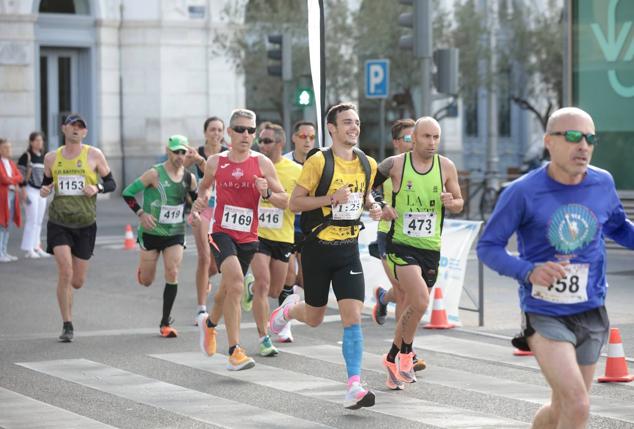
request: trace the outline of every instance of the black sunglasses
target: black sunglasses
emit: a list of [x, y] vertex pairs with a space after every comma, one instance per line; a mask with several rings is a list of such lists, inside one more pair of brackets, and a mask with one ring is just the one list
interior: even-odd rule
[[266, 145], [270, 144], [275, 143], [275, 140], [268, 138], [260, 138], [259, 140], [258, 138], [258, 143], [261, 143]]
[[171, 151], [171, 152], [178, 155], [184, 155], [186, 154], [186, 150], [179, 149], [181, 150], [177, 150]]
[[598, 137], [594, 134], [588, 133], [584, 133], [580, 131], [574, 130], [569, 130], [561, 132], [552, 132], [548, 135], [563, 136], [567, 142], [575, 143], [579, 143], [585, 137], [587, 144], [594, 146], [598, 144]]
[[235, 132], [239, 134], [243, 134], [246, 130], [248, 133], [249, 134], [255, 134], [257, 128], [253, 127], [237, 126], [233, 126], [232, 128]]

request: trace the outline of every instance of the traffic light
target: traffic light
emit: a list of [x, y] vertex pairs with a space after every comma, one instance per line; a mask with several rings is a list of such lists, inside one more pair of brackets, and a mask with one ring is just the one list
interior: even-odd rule
[[307, 107], [313, 104], [314, 100], [314, 96], [313, 91], [309, 88], [298, 87], [295, 92], [294, 103], [296, 106], [303, 107]]
[[400, 14], [399, 19], [399, 24], [404, 27], [412, 28], [412, 34], [401, 36], [399, 41], [399, 45], [402, 49], [411, 50], [416, 58], [429, 58], [432, 54], [432, 28], [430, 24], [431, 20], [431, 0], [400, 0], [401, 4], [409, 5], [413, 6], [413, 11]]
[[267, 57], [275, 62], [267, 66], [268, 75], [280, 77], [284, 81], [288, 81], [292, 80], [292, 50], [290, 38], [288, 34], [268, 34], [268, 43], [272, 46], [267, 49]]
[[458, 92], [458, 79], [459, 57], [459, 49], [455, 48], [449, 48], [445, 49], [439, 49], [433, 52], [433, 59], [436, 66], [436, 72], [433, 77], [435, 89], [440, 93], [452, 95], [456, 95]]

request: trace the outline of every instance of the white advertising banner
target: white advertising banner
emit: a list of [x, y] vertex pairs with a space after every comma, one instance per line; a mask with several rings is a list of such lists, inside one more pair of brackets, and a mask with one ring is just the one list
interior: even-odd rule
[[[468, 254], [479, 232], [482, 222], [445, 219], [443, 228], [440, 263], [438, 278], [436, 284], [442, 288], [445, 308], [450, 323], [460, 326], [459, 307], [465, 277]], [[387, 289], [391, 287], [390, 283], [379, 260], [369, 255], [368, 246], [376, 237], [378, 223], [364, 217], [365, 229], [361, 232], [359, 240], [361, 260], [364, 271], [366, 297], [365, 301], [366, 305], [374, 305], [373, 289], [380, 285]], [[430, 295], [430, 304], [426, 313], [423, 318], [424, 323], [429, 321], [433, 304], [433, 290]]]

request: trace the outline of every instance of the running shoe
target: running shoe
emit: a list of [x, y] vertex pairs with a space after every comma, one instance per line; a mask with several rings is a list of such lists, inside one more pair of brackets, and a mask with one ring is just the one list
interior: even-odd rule
[[426, 369], [426, 362], [415, 354], [414, 353], [413, 362], [413, 367], [415, 372], [421, 371], [425, 369]]
[[160, 328], [160, 335], [165, 338], [174, 338], [178, 336], [178, 332], [173, 328], [169, 325], [162, 325]]
[[242, 309], [246, 312], [251, 311], [253, 302], [253, 298], [252, 285], [254, 281], [254, 276], [249, 272], [244, 279], [244, 284], [241, 302]]
[[0, 255], [0, 262], [12, 262], [12, 258], [11, 260], [8, 256], [4, 255]]
[[9, 258], [10, 261], [17, 261], [18, 259], [18, 257], [11, 255], [7, 253], [7, 254], [4, 255], [8, 258]]
[[207, 326], [208, 313], [199, 313], [197, 317], [197, 321], [199, 330], [199, 346], [204, 355], [211, 356], [216, 353], [216, 328]]
[[398, 378], [396, 374], [397, 372], [397, 367], [396, 363], [390, 362], [387, 359], [387, 355], [383, 355], [383, 365], [387, 371], [387, 376], [386, 385], [389, 389], [394, 390], [403, 390], [406, 384]]
[[235, 371], [249, 369], [255, 366], [255, 362], [252, 358], [248, 357], [244, 351], [238, 346], [236, 347], [231, 355], [228, 359], [227, 369], [231, 371]]
[[397, 378], [406, 383], [412, 383], [416, 382], [416, 376], [413, 367], [413, 360], [414, 352], [404, 354], [402, 353], [398, 353], [397, 358], [398, 365], [397, 366], [398, 371], [396, 373]]
[[292, 321], [288, 321], [286, 325], [280, 332], [277, 336], [277, 337], [276, 341], [280, 343], [292, 343], [294, 339], [292, 335], [291, 330]]
[[74, 336], [74, 331], [72, 327], [68, 326], [64, 326], [61, 335], [57, 338], [59, 338], [60, 342], [70, 342], [73, 340]]
[[344, 408], [354, 410], [364, 407], [372, 407], [375, 403], [375, 396], [373, 392], [369, 390], [364, 389], [359, 382], [353, 382], [349, 387], [346, 394], [344, 401]]
[[277, 355], [279, 352], [277, 348], [273, 345], [268, 335], [266, 335], [259, 345], [259, 355], [265, 357], [271, 357]]
[[35, 259], [40, 258], [40, 256], [37, 252], [33, 250], [30, 250], [25, 253], [25, 258], [30, 258]]
[[299, 295], [291, 294], [284, 301], [281, 306], [274, 310], [271, 314], [269, 322], [269, 326], [271, 331], [275, 334], [279, 334], [289, 322], [284, 318], [284, 311], [288, 306], [296, 304], [300, 299]]
[[51, 256], [50, 254], [40, 248], [36, 248], [35, 251], [41, 259], [42, 258], [50, 258]]
[[376, 303], [374, 305], [372, 313], [372, 317], [377, 324], [382, 325], [385, 323], [387, 314], [387, 304], [383, 304], [381, 300], [382, 298], [387, 292], [385, 289], [379, 286], [374, 289], [374, 294]]

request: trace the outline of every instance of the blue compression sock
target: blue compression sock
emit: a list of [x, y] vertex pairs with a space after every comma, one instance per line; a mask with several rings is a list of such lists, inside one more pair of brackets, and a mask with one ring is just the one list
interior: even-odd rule
[[348, 327], [344, 327], [342, 350], [347, 370], [348, 378], [360, 375], [362, 361], [363, 345], [363, 333], [359, 324], [355, 324]]

